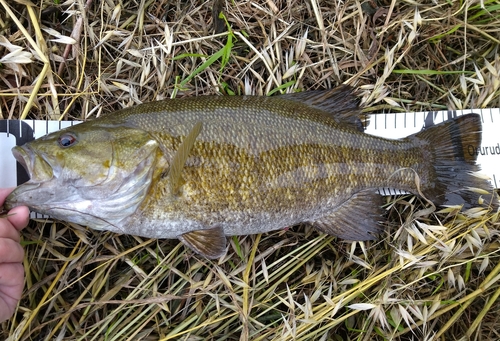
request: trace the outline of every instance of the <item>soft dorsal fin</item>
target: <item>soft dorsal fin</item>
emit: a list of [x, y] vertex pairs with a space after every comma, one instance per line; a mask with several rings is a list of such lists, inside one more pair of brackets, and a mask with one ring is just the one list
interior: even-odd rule
[[225, 254], [226, 250], [226, 237], [222, 227], [218, 226], [210, 229], [198, 230], [186, 233], [180, 236], [179, 239], [190, 248], [197, 253], [202, 255], [207, 258], [212, 259], [219, 258]]
[[289, 94], [285, 94], [278, 97], [299, 102], [321, 110], [325, 113], [325, 115], [343, 124], [360, 131], [364, 131], [364, 125], [366, 125], [368, 119], [366, 115], [362, 115], [359, 106], [359, 100], [354, 94], [354, 88], [344, 84], [333, 89], [325, 90], [315, 90]]
[[179, 147], [172, 160], [169, 172], [169, 176], [170, 190], [172, 195], [177, 195], [179, 188], [183, 185], [182, 172], [183, 169], [190, 152], [192, 149], [196, 140], [202, 129], [202, 122], [197, 122], [189, 133], [182, 142]]

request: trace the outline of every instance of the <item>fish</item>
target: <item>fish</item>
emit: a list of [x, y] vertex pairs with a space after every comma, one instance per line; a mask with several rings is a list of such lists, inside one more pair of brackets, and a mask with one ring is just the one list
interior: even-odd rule
[[29, 172], [30, 180], [16, 188], [6, 200], [5, 209], [23, 205], [59, 220], [80, 224], [95, 229], [152, 238], [176, 238], [195, 252], [210, 259], [221, 258], [227, 251], [227, 236], [264, 233], [303, 223], [310, 224], [323, 232], [346, 240], [361, 241], [376, 239], [383, 228], [384, 202], [377, 188], [393, 188], [420, 195], [437, 205], [485, 206], [493, 210], [498, 208], [498, 201], [488, 181], [477, 175], [476, 156], [465, 152], [469, 146], [478, 147], [481, 143], [481, 118], [476, 114], [467, 114], [431, 127], [399, 140], [386, 139], [364, 133], [359, 97], [352, 86], [342, 85], [332, 89], [307, 91], [275, 96], [200, 96], [150, 102], [127, 108], [52, 133], [12, 150], [14, 157]]

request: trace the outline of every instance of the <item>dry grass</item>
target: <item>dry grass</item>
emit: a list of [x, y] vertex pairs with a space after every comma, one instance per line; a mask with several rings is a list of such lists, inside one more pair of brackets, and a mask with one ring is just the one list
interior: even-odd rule
[[[381, 340], [499, 340], [500, 251], [498, 215], [446, 213], [418, 214], [424, 205], [413, 196], [388, 203], [388, 229], [378, 242], [348, 243], [304, 227], [256, 236], [232, 238], [228, 255], [219, 261], [208, 261], [193, 254], [176, 241], [144, 239], [89, 230], [78, 226], [41, 222], [31, 224], [23, 234], [25, 249], [26, 291], [14, 319], [1, 324], [0, 339], [21, 340]], [[44, 0], [33, 4], [28, 0], [0, 1], [0, 114], [2, 118], [84, 119], [137, 103], [173, 97], [213, 94], [263, 94], [332, 87], [344, 81], [361, 87], [368, 112], [379, 112], [383, 110], [416, 111], [447, 108], [499, 106], [499, 79], [500, 1], [343, 1], [297, 0], [219, 1], [230, 29], [215, 35], [211, 2], [152, 0], [96, 1], [70, 0], [58, 5], [56, 0]]]

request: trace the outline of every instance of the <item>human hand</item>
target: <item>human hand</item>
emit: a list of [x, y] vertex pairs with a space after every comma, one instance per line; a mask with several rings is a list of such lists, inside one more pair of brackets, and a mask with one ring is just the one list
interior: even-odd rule
[[[8, 319], [12, 316], [21, 297], [24, 285], [24, 270], [22, 262], [24, 257], [24, 251], [20, 244], [20, 231], [27, 226], [29, 219], [29, 209], [23, 205], [12, 209], [8, 212], [7, 217], [0, 218], [0, 322]], [[12, 190], [13, 189], [0, 189], [0, 206], [4, 203], [5, 199]]]

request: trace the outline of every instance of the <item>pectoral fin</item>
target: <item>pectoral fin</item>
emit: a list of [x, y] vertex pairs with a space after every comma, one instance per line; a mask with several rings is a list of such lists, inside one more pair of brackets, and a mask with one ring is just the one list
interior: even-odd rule
[[226, 237], [221, 226], [209, 229], [201, 230], [185, 233], [178, 238], [186, 245], [190, 248], [197, 253], [202, 255], [207, 258], [211, 259], [215, 259], [220, 257], [224, 255], [226, 251]]
[[169, 172], [169, 176], [170, 190], [172, 195], [176, 195], [181, 186], [184, 184], [184, 180], [182, 178], [182, 171], [196, 140], [202, 129], [202, 122], [197, 122], [189, 133], [182, 142], [173, 158], [170, 168]]
[[321, 218], [313, 222], [314, 226], [323, 232], [332, 235], [348, 240], [359, 241], [375, 239], [375, 235], [381, 230], [380, 222], [384, 212], [382, 208], [382, 197], [373, 190], [365, 190], [354, 194], [353, 196], [328, 215]]

